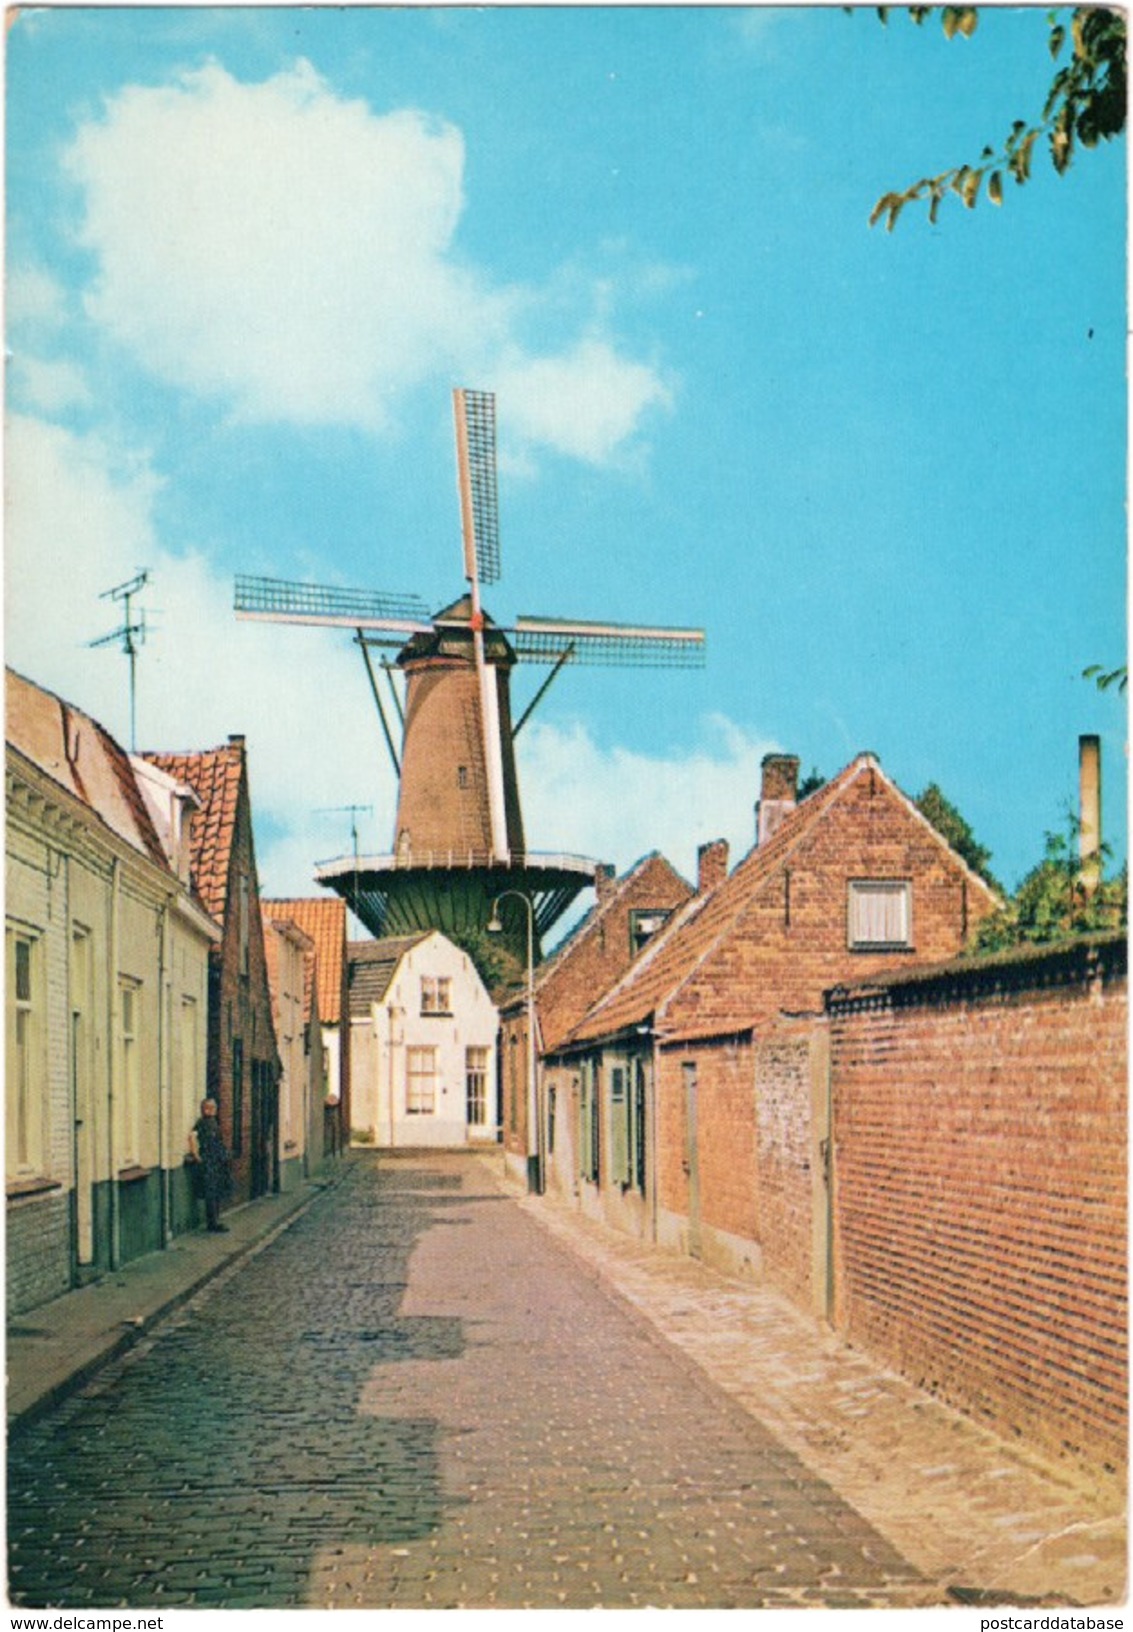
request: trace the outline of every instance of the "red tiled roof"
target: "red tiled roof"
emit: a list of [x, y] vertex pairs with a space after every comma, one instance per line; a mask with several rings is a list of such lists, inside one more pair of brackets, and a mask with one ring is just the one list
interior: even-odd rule
[[[768, 882], [861, 773], [872, 770], [946, 850], [948, 845], [881, 769], [873, 755], [859, 755], [840, 774], [786, 815], [770, 839], [750, 850], [734, 871], [706, 894], [694, 897], [649, 943], [612, 992], [593, 1007], [570, 1035], [570, 1041], [592, 1040], [611, 1035], [660, 1015], [704, 962], [735, 929], [738, 921]], [[990, 898], [994, 893], [956, 856], [955, 860]], [[736, 1015], [733, 1023], [740, 1025], [744, 1017]]]
[[169, 870], [166, 856], [134, 776], [128, 755], [105, 729], [87, 714], [9, 668], [6, 672], [6, 742], [85, 805], [106, 827], [165, 871]]
[[314, 943], [317, 963], [317, 989], [320, 1021], [325, 1024], [338, 1024], [342, 1018], [342, 995], [346, 950], [346, 903], [341, 899], [329, 895], [324, 897], [292, 899], [271, 899], [262, 904], [271, 918], [286, 918], [296, 924]]
[[211, 916], [223, 925], [232, 847], [234, 841], [241, 783], [244, 771], [243, 745], [231, 742], [219, 748], [197, 752], [145, 752], [141, 757], [192, 789], [201, 802], [201, 810], [193, 814], [190, 830], [190, 863], [193, 885]]

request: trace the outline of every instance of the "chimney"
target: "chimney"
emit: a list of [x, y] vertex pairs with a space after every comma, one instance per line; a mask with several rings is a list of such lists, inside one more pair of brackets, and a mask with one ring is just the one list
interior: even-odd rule
[[601, 863], [597, 866], [594, 881], [597, 901], [600, 905], [607, 901], [613, 893], [616, 883], [616, 871], [613, 864]]
[[728, 840], [718, 839], [699, 846], [697, 856], [698, 862], [697, 893], [703, 895], [723, 881], [727, 877], [729, 849]]
[[1100, 738], [1096, 735], [1080, 735], [1079, 740], [1079, 841], [1080, 879], [1087, 894], [1093, 894], [1101, 880], [1101, 761]]
[[761, 762], [761, 796], [756, 805], [756, 843], [761, 846], [772, 836], [784, 818], [796, 808], [799, 769], [800, 763], [797, 756], [782, 754], [767, 754]]

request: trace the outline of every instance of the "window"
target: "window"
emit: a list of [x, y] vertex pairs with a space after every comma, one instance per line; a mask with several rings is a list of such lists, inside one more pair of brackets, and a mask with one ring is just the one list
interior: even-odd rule
[[629, 928], [631, 955], [636, 956], [642, 949], [648, 940], [660, 930], [671, 915], [670, 909], [634, 909], [629, 912]]
[[425, 975], [421, 977], [421, 1015], [451, 1015], [451, 978]]
[[39, 1174], [45, 1159], [42, 1122], [46, 1088], [39, 942], [29, 935], [9, 933], [7, 940], [7, 980], [8, 1002], [7, 1041], [7, 1113], [6, 1128], [7, 1172], [11, 1177]]
[[868, 950], [912, 947], [911, 912], [911, 884], [907, 881], [885, 880], [850, 881], [848, 939], [850, 949]]
[[629, 1181], [629, 1163], [630, 1131], [628, 1118], [629, 1102], [627, 1095], [627, 1074], [625, 1066], [620, 1064], [610, 1067], [610, 1171], [612, 1180], [625, 1186]]
[[632, 1120], [633, 1132], [633, 1169], [632, 1182], [644, 1197], [646, 1190], [646, 1078], [644, 1064], [639, 1059], [634, 1066], [634, 1096]]
[[140, 992], [137, 982], [122, 979], [119, 984], [120, 1024], [119, 1034], [120, 1056], [120, 1077], [118, 1085], [119, 1137], [118, 1159], [120, 1166], [138, 1165], [141, 1157], [139, 1067], [138, 1058], [140, 1018]]
[[198, 1076], [199, 1058], [198, 1008], [195, 999], [182, 995], [180, 1003], [180, 1028], [179, 1035], [180, 1103], [193, 1110], [195, 1119], [196, 1106], [204, 1096], [205, 1084], [203, 1078]]
[[407, 1050], [406, 1112], [410, 1115], [430, 1115], [436, 1112], [436, 1048], [431, 1046], [409, 1046]]
[[481, 1127], [487, 1124], [487, 1087], [488, 1049], [484, 1047], [467, 1047], [465, 1057], [466, 1101], [466, 1117], [469, 1125]]
[[598, 1088], [598, 1065], [593, 1059], [582, 1062], [580, 1077], [580, 1139], [581, 1177], [597, 1183], [600, 1177], [600, 1104]]

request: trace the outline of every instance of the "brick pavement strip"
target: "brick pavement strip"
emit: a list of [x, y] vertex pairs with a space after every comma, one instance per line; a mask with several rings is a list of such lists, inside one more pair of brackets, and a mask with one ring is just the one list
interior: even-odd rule
[[441, 1156], [361, 1163], [250, 1265], [227, 1272], [74, 1397], [12, 1435], [8, 1454], [9, 1596], [20, 1606], [684, 1606], [894, 1605], [939, 1602], [940, 1590], [757, 1418], [677, 1353], [505, 1194], [486, 1162]]

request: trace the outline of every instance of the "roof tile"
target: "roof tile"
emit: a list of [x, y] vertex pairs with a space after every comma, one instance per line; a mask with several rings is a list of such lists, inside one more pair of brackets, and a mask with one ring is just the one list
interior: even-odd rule
[[317, 964], [317, 990], [320, 1021], [325, 1024], [338, 1024], [342, 1018], [342, 996], [346, 951], [346, 905], [343, 899], [328, 896], [311, 898], [269, 899], [262, 904], [270, 917], [290, 919], [314, 942]]

